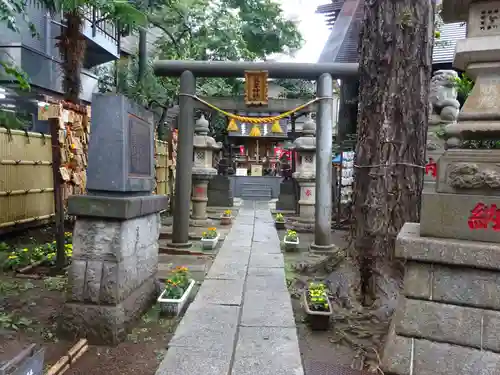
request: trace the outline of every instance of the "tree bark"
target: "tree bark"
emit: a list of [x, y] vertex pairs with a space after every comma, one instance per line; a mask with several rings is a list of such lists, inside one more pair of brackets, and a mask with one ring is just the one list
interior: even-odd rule
[[361, 288], [365, 305], [377, 301], [376, 306], [393, 307], [398, 295], [402, 272], [393, 258], [395, 238], [405, 222], [419, 222], [419, 204], [423, 182], [428, 111], [428, 100], [432, 63], [433, 30], [435, 5], [433, 0], [365, 0], [365, 15], [361, 33], [360, 68], [360, 102], [358, 114], [358, 140], [356, 149], [354, 190], [355, 254], [359, 263], [361, 279]]
[[75, 9], [65, 13], [66, 24], [57, 43], [62, 58], [63, 80], [62, 85], [65, 99], [76, 104], [80, 104], [79, 96], [81, 89], [81, 75], [86, 49], [86, 42], [84, 37], [81, 33], [84, 21], [80, 9]]

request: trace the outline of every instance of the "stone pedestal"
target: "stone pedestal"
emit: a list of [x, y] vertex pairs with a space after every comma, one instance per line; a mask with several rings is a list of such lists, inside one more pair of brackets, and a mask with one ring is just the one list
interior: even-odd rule
[[397, 237], [395, 256], [405, 261], [406, 266], [403, 295], [394, 316], [382, 359], [382, 369], [387, 373], [402, 375], [412, 374], [421, 375], [471, 375], [484, 374], [492, 375], [500, 373], [500, 346], [499, 342], [500, 328], [500, 244], [471, 241], [464, 241], [422, 236], [419, 223], [406, 223]]
[[228, 177], [223, 175], [214, 176], [209, 182], [207, 190], [208, 194], [208, 201], [207, 205], [210, 207], [233, 207], [234, 201], [233, 192], [231, 188], [231, 183]]
[[195, 124], [194, 151], [192, 175], [192, 191], [191, 196], [192, 210], [190, 224], [193, 226], [204, 226], [208, 224], [208, 218], [206, 210], [208, 199], [207, 189], [209, 181], [217, 174], [217, 170], [212, 165], [212, 159], [213, 151], [217, 151], [221, 149], [222, 145], [216, 142], [212, 137], [208, 136], [209, 124], [203, 115], [202, 115]]
[[89, 162], [87, 172], [88, 196], [73, 196], [69, 198], [68, 213], [77, 216], [73, 236], [73, 260], [68, 272], [69, 291], [60, 322], [60, 328], [62, 332], [73, 337], [87, 338], [92, 344], [116, 344], [125, 338], [130, 325], [149, 308], [155, 297], [155, 278], [158, 261], [158, 241], [161, 222], [159, 212], [167, 207], [168, 197], [151, 195], [154, 182], [153, 143], [153, 123], [151, 114], [130, 102], [125, 97], [114, 95], [94, 95], [92, 113], [93, 130], [89, 145]]
[[293, 173], [293, 178], [297, 181], [300, 191], [300, 198], [298, 202], [299, 209], [297, 221], [290, 223], [291, 227], [298, 231], [314, 231], [315, 213], [316, 175], [316, 140], [315, 136], [316, 128], [316, 124], [310, 116], [303, 125], [303, 136], [298, 138], [294, 142], [293, 147], [298, 152], [299, 160], [297, 167], [297, 172]]

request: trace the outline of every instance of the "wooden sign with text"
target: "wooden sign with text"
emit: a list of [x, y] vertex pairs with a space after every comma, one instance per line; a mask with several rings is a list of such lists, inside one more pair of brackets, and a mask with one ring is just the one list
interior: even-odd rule
[[248, 106], [253, 106], [268, 105], [268, 71], [245, 71], [245, 104]]

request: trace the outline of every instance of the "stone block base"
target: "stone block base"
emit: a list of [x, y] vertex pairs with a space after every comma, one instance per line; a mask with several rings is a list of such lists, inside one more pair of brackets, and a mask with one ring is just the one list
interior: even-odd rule
[[155, 278], [153, 275], [123, 301], [116, 305], [98, 305], [82, 303], [66, 303], [63, 308], [62, 315], [59, 322], [59, 330], [63, 336], [81, 338], [85, 338], [92, 344], [103, 345], [116, 345], [125, 339], [128, 331], [138, 318], [139, 318], [150, 308], [156, 297]]
[[149, 306], [155, 295], [154, 281], [158, 266], [158, 242], [160, 226], [160, 215], [155, 213], [126, 220], [112, 220], [99, 217], [77, 217], [73, 235], [73, 254], [72, 263], [68, 271], [68, 293], [60, 328], [64, 332], [84, 338], [99, 344], [115, 344], [125, 337], [125, 328]]
[[408, 337], [403, 337], [392, 333], [388, 338], [385, 348], [382, 360], [382, 368], [387, 374], [410, 375], [496, 375], [500, 373], [500, 354], [487, 351], [447, 344], [434, 342], [427, 340]]
[[393, 318], [390, 333], [387, 340], [382, 361], [382, 369], [387, 373], [399, 375], [471, 375], [482, 374], [491, 375], [500, 373], [500, 291], [498, 287], [500, 280], [500, 244], [421, 237], [419, 224], [407, 223], [403, 227], [396, 241], [396, 257], [406, 262], [404, 291]]
[[500, 243], [500, 231], [493, 229], [493, 222], [488, 223], [488, 228], [482, 229], [471, 229], [467, 223], [472, 211], [478, 203], [483, 203], [486, 207], [490, 207], [495, 204], [499, 207], [499, 196], [457, 194], [441, 193], [425, 190], [422, 193], [421, 224], [420, 229], [422, 236], [444, 238]]

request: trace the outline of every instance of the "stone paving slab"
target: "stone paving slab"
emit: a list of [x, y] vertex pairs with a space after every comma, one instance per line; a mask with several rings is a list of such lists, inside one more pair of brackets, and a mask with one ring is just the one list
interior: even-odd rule
[[207, 304], [240, 306], [242, 302], [242, 298], [244, 283], [244, 279], [236, 280], [205, 279], [197, 295], [194, 303]]
[[297, 342], [298, 341], [295, 327], [291, 328], [272, 328], [262, 327], [258, 328], [242, 327], [241, 326], [235, 354], [234, 364], [230, 375], [304, 375], [300, 354]]
[[211, 349], [202, 349], [173, 347], [168, 350], [166, 355], [162, 361], [155, 375], [220, 375], [229, 373], [231, 361], [232, 353], [226, 353]]
[[269, 246], [271, 245], [266, 243], [260, 242], [252, 242], [252, 253], [257, 254], [261, 254], [259, 253], [266, 254], [282, 254], [282, 253], [279, 242], [277, 245]]
[[[272, 297], [275, 292], [281, 293], [285, 291], [288, 292], [288, 291], [284, 274], [281, 271], [282, 275], [256, 276], [247, 276], [246, 286], [246, 290], [253, 291], [267, 291]], [[281, 270], [278, 268], [274, 268], [274, 270]]]
[[250, 248], [247, 248], [247, 251], [239, 251], [237, 252], [229, 250], [221, 254], [219, 253], [216, 259], [206, 277], [208, 279], [244, 280], [247, 271], [250, 254]]
[[283, 254], [278, 254], [252, 253], [250, 258], [250, 262], [249, 267], [252, 268], [284, 268], [284, 259]]
[[238, 306], [232, 306], [210, 305], [206, 306], [200, 305], [191, 305], [177, 328], [174, 336], [169, 343], [169, 347], [182, 347], [208, 349], [210, 348], [231, 353], [233, 348], [237, 327], [240, 310]]
[[240, 326], [263, 327], [295, 327], [295, 321], [288, 291], [276, 292], [270, 293], [270, 291], [257, 291], [247, 290], [245, 294], [241, 319]]

